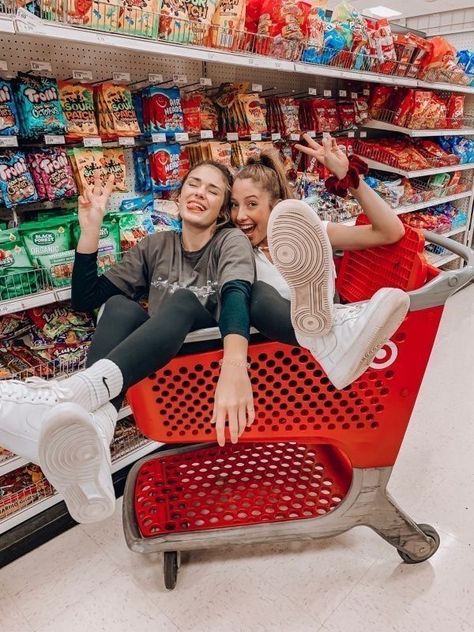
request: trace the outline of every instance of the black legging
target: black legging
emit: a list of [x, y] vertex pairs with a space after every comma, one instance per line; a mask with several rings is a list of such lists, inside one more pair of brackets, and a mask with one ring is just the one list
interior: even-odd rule
[[123, 386], [122, 393], [112, 401], [118, 411], [121, 407], [124, 395], [127, 389], [160, 368], [164, 366], [177, 355], [188, 333], [200, 329], [218, 326], [216, 321], [190, 290], [180, 289], [166, 299], [156, 314], [150, 317], [138, 303], [122, 295], [117, 295], [108, 299], [96, 328], [87, 357], [86, 366], [90, 366], [100, 359], [109, 359], [120, 368], [123, 378]]
[[300, 346], [295, 337], [290, 315], [290, 301], [282, 297], [275, 288], [262, 281], [258, 281], [253, 284], [250, 308], [251, 325], [255, 327], [261, 334], [272, 341], [276, 341], [295, 346]]

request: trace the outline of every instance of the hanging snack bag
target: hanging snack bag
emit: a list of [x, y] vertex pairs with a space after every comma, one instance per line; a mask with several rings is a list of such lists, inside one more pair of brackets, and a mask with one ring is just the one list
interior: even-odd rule
[[44, 149], [29, 155], [29, 161], [30, 167], [38, 192], [44, 193], [48, 200], [57, 200], [65, 198], [69, 198], [77, 195], [77, 189], [68, 157], [64, 149], [59, 147]]
[[[99, 238], [98, 251], [98, 273], [106, 272], [112, 266], [120, 260], [121, 249], [120, 234], [119, 216], [114, 214], [110, 214], [105, 216], [101, 226]], [[75, 222], [72, 227], [73, 235], [73, 243], [77, 246], [81, 232], [81, 230], [78, 222]]]
[[135, 148], [133, 151], [133, 156], [135, 176], [135, 189], [140, 192], [146, 193], [152, 190], [152, 186], [150, 174], [149, 156], [148, 153], [147, 148]]
[[0, 78], [0, 135], [17, 135], [19, 132], [19, 120], [15, 102], [13, 96], [11, 83]]
[[115, 181], [113, 191], [125, 192], [129, 191], [126, 184], [126, 169], [124, 151], [122, 148], [103, 148], [103, 166], [108, 176], [109, 175], [113, 174]]
[[58, 81], [59, 95], [64, 114], [66, 118], [68, 130], [68, 138], [75, 140], [87, 137], [99, 135], [95, 114], [93, 94], [93, 88], [85, 84], [68, 82], [69, 81]]
[[145, 111], [145, 122], [150, 133], [165, 133], [170, 136], [176, 133], [184, 132], [184, 118], [181, 103], [179, 88], [172, 88], [168, 89], [152, 86], [144, 91], [144, 97], [146, 102]]
[[232, 170], [232, 146], [230, 143], [210, 142], [209, 144], [209, 148], [211, 156], [211, 159], [222, 164], [228, 168]]
[[0, 232], [0, 300], [6, 300], [26, 295], [30, 293], [35, 292], [38, 288], [38, 276], [22, 239], [17, 229], [7, 229]]
[[447, 127], [451, 129], [458, 129], [464, 126], [464, 109], [465, 95], [459, 94], [453, 94], [448, 97], [447, 102]]
[[152, 180], [153, 191], [167, 191], [179, 188], [180, 182], [180, 157], [181, 149], [178, 144], [170, 144], [159, 143], [153, 144], [148, 147], [151, 176]]
[[105, 185], [107, 178], [107, 174], [104, 167], [104, 159], [103, 150], [100, 148], [88, 148], [76, 147], [71, 150], [70, 154], [73, 164], [73, 166], [77, 172], [77, 180], [81, 193], [84, 189], [84, 184], [86, 183], [90, 186], [92, 186], [94, 182], [94, 173], [96, 169], [100, 170], [102, 180]]
[[266, 120], [266, 105], [264, 99], [259, 97], [258, 94], [241, 94], [238, 98], [240, 104], [244, 111], [245, 118], [247, 123], [248, 130], [247, 134], [257, 133], [268, 134], [268, 128]]
[[43, 181], [43, 178], [38, 165], [37, 154], [32, 152], [26, 154], [26, 160], [28, 165], [29, 171], [33, 179], [38, 198], [38, 200], [47, 200], [47, 194], [45, 185]]
[[67, 123], [60, 103], [58, 87], [56, 80], [51, 78], [31, 76], [20, 72], [14, 84], [16, 102], [19, 108], [22, 134], [29, 138], [36, 138], [43, 134], [64, 134], [67, 130]]
[[108, 83], [103, 83], [96, 87], [96, 91], [99, 114], [99, 127], [107, 133], [118, 136], [139, 136], [140, 130], [134, 108], [130, 89], [124, 85]]
[[198, 92], [195, 92], [184, 95], [181, 101], [183, 114], [183, 126], [187, 133], [194, 134], [200, 133], [201, 128], [201, 96]]
[[149, 213], [139, 212], [133, 213], [123, 213], [119, 215], [120, 235], [120, 247], [122, 254], [134, 246], [146, 236], [155, 232], [155, 229]]
[[35, 188], [32, 177], [28, 169], [25, 154], [20, 151], [5, 151], [0, 156], [0, 191], [5, 205], [9, 208], [18, 204], [33, 202], [37, 201], [38, 197]]

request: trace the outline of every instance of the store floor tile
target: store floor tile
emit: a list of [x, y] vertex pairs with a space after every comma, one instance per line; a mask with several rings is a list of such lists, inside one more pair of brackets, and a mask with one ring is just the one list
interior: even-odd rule
[[285, 631], [294, 632], [429, 632], [471, 632], [474, 628], [474, 602], [471, 591], [474, 572], [474, 473], [472, 458], [474, 439], [473, 371], [474, 345], [474, 286], [453, 297], [447, 306], [427, 373], [389, 487], [400, 506], [418, 521], [432, 524], [440, 533], [442, 543], [436, 555], [423, 565], [403, 565], [395, 550], [367, 528], [358, 528], [338, 537], [322, 541], [271, 544], [191, 552], [180, 569], [176, 590], [168, 592], [163, 589], [161, 555], [147, 557], [130, 552], [125, 545], [121, 524], [121, 501], [113, 517], [103, 523], [76, 527], [0, 570], [0, 622], [5, 632], [129, 632], [152, 629], [183, 632]]

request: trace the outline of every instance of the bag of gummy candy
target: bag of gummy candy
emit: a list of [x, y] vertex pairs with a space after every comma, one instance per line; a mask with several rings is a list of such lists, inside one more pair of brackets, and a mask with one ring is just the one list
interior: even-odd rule
[[138, 148], [133, 150], [133, 154], [135, 177], [135, 190], [141, 192], [148, 192], [152, 190], [152, 184], [150, 174], [150, 167], [149, 163], [148, 152], [146, 148]]
[[151, 219], [150, 213], [142, 212], [136, 212], [134, 213], [121, 213], [118, 217], [120, 229], [120, 239], [121, 251], [122, 253], [128, 250], [134, 246], [146, 236], [155, 232], [155, 228]]
[[41, 197], [47, 197], [50, 201], [73, 197], [77, 195], [77, 189], [73, 175], [72, 168], [65, 150], [59, 147], [44, 149], [28, 156], [30, 167], [35, 183], [38, 192]]
[[180, 159], [181, 149], [178, 144], [169, 144], [158, 143], [148, 146], [148, 150], [153, 191], [167, 191], [179, 188], [180, 182]]
[[19, 132], [19, 120], [15, 102], [13, 97], [12, 88], [10, 82], [0, 79], [0, 135], [17, 135]]
[[0, 189], [3, 199], [5, 205], [10, 208], [15, 205], [20, 204], [37, 201], [38, 198], [32, 177], [29, 171], [24, 153], [20, 151], [5, 151], [0, 156]]
[[67, 130], [67, 125], [60, 101], [58, 86], [55, 79], [44, 77], [35, 77], [20, 72], [14, 83], [16, 102], [19, 108], [21, 125], [21, 134], [29, 138], [36, 138], [44, 134], [64, 134]]
[[29, 294], [37, 290], [39, 280], [38, 273], [35, 269], [17, 228], [0, 231], [0, 300], [6, 300]]

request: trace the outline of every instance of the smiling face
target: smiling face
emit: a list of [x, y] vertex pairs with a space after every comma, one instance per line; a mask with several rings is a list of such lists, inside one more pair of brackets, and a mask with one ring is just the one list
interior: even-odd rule
[[271, 211], [273, 207], [272, 198], [271, 194], [250, 178], [236, 179], [232, 188], [231, 207], [231, 216], [232, 222], [244, 232], [254, 247], [267, 245], [267, 226]]
[[183, 226], [188, 225], [189, 227], [206, 229], [215, 224], [226, 201], [226, 191], [228, 186], [222, 173], [216, 168], [210, 165], [201, 165], [191, 170], [182, 187], [179, 198], [179, 213], [183, 222]]

